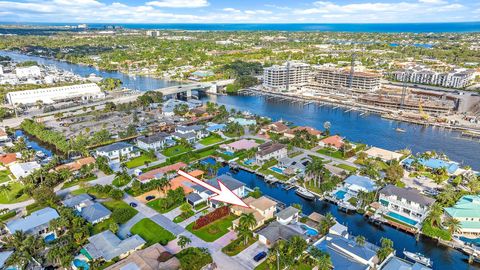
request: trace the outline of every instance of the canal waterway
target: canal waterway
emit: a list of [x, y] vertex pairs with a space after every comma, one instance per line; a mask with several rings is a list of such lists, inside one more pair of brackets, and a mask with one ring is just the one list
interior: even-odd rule
[[[329, 212], [334, 216], [339, 223], [347, 226], [350, 234], [355, 235], [362, 235], [370, 242], [379, 245], [382, 237], [390, 238], [393, 241], [397, 256], [404, 258], [403, 251], [420, 252], [433, 260], [433, 269], [453, 269], [457, 270], [470, 269], [480, 269], [480, 264], [468, 265], [468, 256], [456, 250], [437, 244], [436, 240], [421, 236], [417, 242], [413, 235], [400, 231], [386, 225], [384, 225], [380, 228], [369, 223], [362, 215], [353, 213], [347, 214], [339, 210], [336, 205], [323, 201], [309, 201], [300, 197], [295, 194], [295, 189], [285, 190], [279, 186], [265, 183], [262, 177], [243, 170], [236, 173], [231, 172], [233, 177], [243, 182], [250, 188], [259, 187], [263, 194], [273, 198], [284, 203], [288, 206], [294, 204], [298, 204], [302, 205], [302, 212], [307, 215], [313, 212], [317, 212], [324, 215]], [[229, 167], [227, 166], [220, 169], [218, 173], [219, 175], [230, 172]]]
[[[363, 114], [355, 111], [345, 112], [345, 109], [328, 106], [321, 106], [315, 105], [305, 106], [288, 102], [279, 102], [269, 101], [259, 96], [221, 96], [211, 95], [200, 98], [204, 101], [213, 101], [231, 108], [269, 117], [275, 120], [284, 119], [292, 122], [296, 125], [307, 125], [323, 130], [323, 123], [327, 121], [331, 122], [331, 133], [338, 133], [352, 141], [364, 143], [392, 150], [397, 150], [407, 148], [415, 153], [433, 150], [445, 154], [453, 160], [480, 171], [480, 163], [478, 157], [480, 150], [480, 142], [460, 137], [460, 132], [434, 127], [427, 127], [419, 125], [384, 119], [376, 114]], [[166, 87], [177, 83], [150, 77], [142, 76], [131, 77], [120, 72], [99, 70], [92, 67], [60, 61], [8, 51], [0, 51], [0, 55], [8, 56], [17, 61], [23, 61], [32, 60], [45, 65], [53, 65], [59, 68], [71, 71], [82, 76], [87, 76], [92, 73], [102, 77], [111, 77], [120, 79], [127, 88], [145, 91]], [[397, 132], [396, 128], [402, 128], [407, 132]]]

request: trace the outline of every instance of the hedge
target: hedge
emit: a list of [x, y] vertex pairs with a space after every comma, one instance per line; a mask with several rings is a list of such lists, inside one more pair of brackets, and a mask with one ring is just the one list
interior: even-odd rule
[[223, 207], [217, 209], [212, 212], [197, 219], [193, 227], [194, 231], [208, 225], [209, 224], [226, 216], [230, 214], [229, 208], [227, 206], [223, 206]]

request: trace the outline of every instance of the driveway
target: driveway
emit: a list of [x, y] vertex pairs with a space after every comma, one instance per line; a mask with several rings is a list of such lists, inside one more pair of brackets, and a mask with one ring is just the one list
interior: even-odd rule
[[240, 253], [233, 257], [234, 259], [243, 265], [248, 267], [249, 269], [253, 269], [266, 259], [264, 259], [256, 263], [253, 259], [254, 256], [263, 251], [268, 252], [268, 247], [258, 241], [257, 241], [246, 249], [244, 250]]
[[229, 243], [237, 238], [237, 235], [235, 231], [229, 231], [228, 233], [213, 242], [217, 245], [221, 248], [222, 248], [229, 244]]
[[141, 213], [139, 212], [132, 218], [127, 222], [126, 223], [121, 225], [117, 234], [122, 238], [125, 239], [130, 232], [131, 229], [136, 223], [145, 218], [145, 216]]

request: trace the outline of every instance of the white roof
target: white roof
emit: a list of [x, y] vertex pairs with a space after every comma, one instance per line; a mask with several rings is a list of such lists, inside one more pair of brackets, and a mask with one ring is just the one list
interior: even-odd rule
[[42, 166], [38, 163], [36, 162], [28, 162], [24, 163], [20, 163], [14, 164], [10, 166], [10, 170], [14, 176], [18, 179], [21, 177], [25, 177], [32, 173], [34, 170], [42, 168], [40, 167]]
[[50, 221], [59, 217], [59, 216], [56, 210], [50, 207], [47, 207], [34, 212], [30, 215], [24, 218], [14, 220], [6, 224], [6, 227], [10, 233], [14, 233], [17, 231], [29, 232], [35, 228], [43, 226], [48, 225]]
[[382, 159], [384, 161], [399, 160], [402, 156], [402, 154], [391, 151], [384, 149], [376, 147], [371, 147], [371, 148], [365, 151], [365, 152], [369, 157], [378, 158]]

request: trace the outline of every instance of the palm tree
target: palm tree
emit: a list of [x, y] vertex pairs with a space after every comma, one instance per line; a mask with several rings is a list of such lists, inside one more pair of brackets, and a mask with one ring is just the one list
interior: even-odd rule
[[171, 187], [171, 184], [169, 180], [165, 178], [160, 178], [162, 179], [159, 179], [156, 185], [158, 191], [165, 195], [166, 193], [167, 188]]
[[0, 192], [4, 194], [3, 195], [7, 197], [10, 202], [10, 193], [8, 193], [12, 190], [10, 184], [8, 183], [4, 185], [1, 185], [0, 188]]
[[29, 263], [33, 262], [40, 266], [41, 266], [37, 259], [40, 259], [40, 254], [44, 249], [44, 241], [40, 236], [36, 235], [28, 235], [22, 231], [17, 231], [12, 235], [6, 238], [5, 247], [14, 250], [14, 252], [8, 259], [6, 265], [18, 265], [21, 269], [25, 269]]
[[453, 234], [460, 230], [461, 228], [461, 223], [459, 220], [452, 217], [448, 217], [445, 221], [445, 225], [447, 226], [450, 233]]
[[441, 205], [437, 203], [434, 203], [431, 207], [429, 214], [427, 216], [427, 220], [431, 221], [430, 222], [430, 225], [435, 226], [439, 226], [441, 223], [441, 218], [443, 211], [443, 209]]
[[382, 236], [381, 241], [381, 245], [380, 249], [377, 250], [377, 256], [381, 262], [384, 260], [394, 251], [393, 246], [393, 241], [387, 238], [383, 238]]
[[332, 268], [332, 263], [329, 254], [315, 247], [313, 247], [309, 252], [312, 258], [313, 257], [315, 259], [318, 270], [328, 270]]
[[178, 244], [181, 248], [182, 249], [183, 249], [191, 243], [191, 239], [185, 236], [181, 235], [180, 235], [178, 239]]
[[360, 246], [364, 246], [366, 242], [365, 237], [360, 235], [361, 236], [357, 236], [355, 239], [357, 245]]
[[253, 214], [254, 213], [243, 213], [239, 219], [239, 224], [237, 227], [237, 233], [239, 237], [244, 239], [244, 244], [246, 245], [247, 244], [249, 239], [252, 235], [252, 231], [251, 231], [257, 224], [257, 222]]

